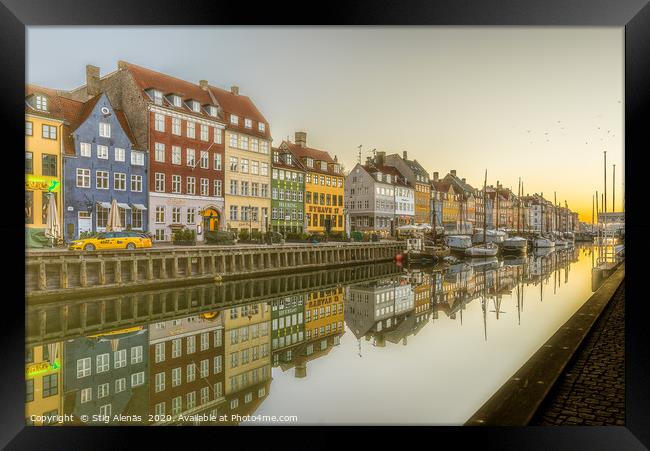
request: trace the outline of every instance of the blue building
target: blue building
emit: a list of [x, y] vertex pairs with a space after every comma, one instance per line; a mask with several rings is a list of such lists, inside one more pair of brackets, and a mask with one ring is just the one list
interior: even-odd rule
[[149, 334], [146, 326], [137, 326], [130, 328], [92, 336], [80, 337], [66, 341], [64, 345], [63, 383], [63, 413], [74, 415], [74, 422], [78, 422], [82, 415], [87, 415], [90, 420], [82, 424], [104, 424], [104, 419], [93, 419], [93, 415], [109, 416], [114, 424], [113, 415], [140, 415], [146, 423], [149, 408]]
[[63, 180], [64, 230], [65, 238], [69, 240], [78, 239], [81, 233], [105, 231], [111, 204], [114, 198], [118, 204], [123, 229], [148, 231], [147, 211], [148, 206], [147, 153], [140, 149], [134, 148], [136, 141], [123, 111], [114, 109], [105, 94], [99, 94], [86, 102], [75, 124], [71, 126], [71, 135], [65, 138], [73, 141], [67, 145], [63, 160]]

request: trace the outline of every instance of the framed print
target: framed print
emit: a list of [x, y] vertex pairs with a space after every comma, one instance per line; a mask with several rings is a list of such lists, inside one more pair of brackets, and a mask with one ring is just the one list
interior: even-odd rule
[[[25, 147], [24, 176], [13, 151], [6, 175], [23, 178], [25, 224], [18, 224], [16, 210], [6, 214], [7, 285], [19, 294], [6, 297], [7, 375], [3, 390], [3, 442], [9, 449], [114, 446], [122, 435], [149, 434], [166, 442], [171, 430], [213, 435], [215, 430], [247, 439], [293, 425], [307, 438], [332, 437], [327, 429], [354, 426], [378, 443], [398, 431], [443, 434], [447, 439], [499, 449], [645, 449], [648, 396], [640, 264], [645, 248], [641, 179], [648, 71], [648, 2], [484, 2], [474, 5], [444, 2], [330, 4], [315, 16], [298, 7], [152, 2], [73, 3], [5, 0], [1, 9], [5, 130]], [[6, 205], [17, 208], [21, 196], [6, 195]]]

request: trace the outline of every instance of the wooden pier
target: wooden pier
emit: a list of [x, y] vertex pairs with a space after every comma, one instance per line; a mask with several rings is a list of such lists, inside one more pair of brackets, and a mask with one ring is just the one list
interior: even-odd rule
[[360, 264], [391, 260], [404, 249], [404, 242], [392, 242], [372, 243], [340, 243], [283, 245], [231, 246], [196, 246], [189, 248], [153, 248], [130, 251], [126, 250], [83, 252], [40, 251], [28, 253], [26, 257], [26, 292], [28, 302], [39, 302], [55, 299], [65, 299], [122, 291], [130, 291], [169, 285], [181, 285], [210, 280], [224, 280], [288, 272], [307, 271], [345, 265]]

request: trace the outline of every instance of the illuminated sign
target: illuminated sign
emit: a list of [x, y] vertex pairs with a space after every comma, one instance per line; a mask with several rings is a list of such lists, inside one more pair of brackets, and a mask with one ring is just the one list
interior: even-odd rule
[[143, 330], [144, 326], [135, 326], [133, 327], [128, 328], [97, 334], [88, 336], [88, 338], [96, 338], [104, 336], [108, 336], [121, 334]]
[[47, 177], [46, 178], [27, 175], [25, 181], [25, 187], [27, 190], [36, 191], [60, 192], [60, 187], [61, 185], [59, 180], [55, 178]]
[[29, 377], [37, 375], [45, 372], [52, 371], [56, 370], [60, 368], [60, 363], [57, 359], [54, 364], [50, 364], [50, 362], [46, 361], [34, 364], [27, 366], [26, 371], [26, 376]]

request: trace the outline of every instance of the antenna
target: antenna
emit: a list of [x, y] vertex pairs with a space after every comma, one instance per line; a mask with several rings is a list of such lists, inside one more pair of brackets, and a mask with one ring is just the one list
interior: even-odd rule
[[360, 165], [361, 163], [361, 156], [362, 150], [361, 152], [362, 146], [363, 145], [359, 145], [358, 148], [359, 149], [358, 156], [358, 161]]

